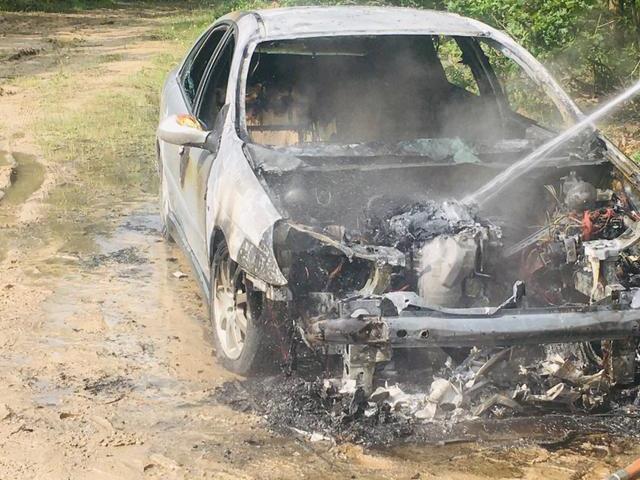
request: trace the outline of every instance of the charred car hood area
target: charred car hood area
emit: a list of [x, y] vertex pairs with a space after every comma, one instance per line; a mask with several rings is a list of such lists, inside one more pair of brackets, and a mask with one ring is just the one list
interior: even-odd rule
[[[267, 41], [257, 45], [250, 62], [246, 88], [244, 154], [282, 217], [272, 228], [275, 260], [287, 284], [269, 293], [291, 326], [290, 335], [320, 357], [342, 356], [342, 379], [314, 386], [318, 398], [344, 407], [350, 417], [368, 414], [378, 418], [387, 407], [418, 419], [449, 419], [477, 415], [517, 415], [540, 408], [591, 411], [610, 406], [610, 389], [636, 383], [637, 338], [640, 334], [640, 218], [635, 175], [621, 154], [592, 128], [538, 159], [534, 168], [501, 186], [501, 193], [469, 202], [471, 192], [486, 191], [492, 180], [554, 139], [559, 131], [574, 122], [571, 105], [537, 86], [519, 83], [531, 73], [496, 42], [471, 36], [391, 36], [333, 37]], [[412, 396], [394, 384], [394, 371], [420, 372], [430, 382], [427, 392]]]
[[[284, 258], [294, 252], [336, 254], [339, 260], [324, 273], [325, 288], [334, 292], [382, 295], [390, 293], [415, 292], [421, 300], [407, 299], [413, 308], [431, 306], [433, 310], [455, 314], [496, 314], [505, 307], [591, 309], [606, 305], [630, 306], [637, 283], [634, 248], [638, 240], [638, 214], [633, 205], [634, 191], [609, 162], [603, 161], [587, 165], [578, 163], [564, 167], [538, 169], [525, 179], [517, 181], [501, 197], [481, 207], [461, 203], [458, 198], [493, 174], [493, 167], [482, 165], [421, 166], [410, 170], [395, 168], [363, 171], [356, 166], [351, 171], [263, 173], [264, 179], [288, 217], [275, 227], [274, 240], [279, 262], [289, 273], [289, 287], [308, 289], [304, 280], [295, 278], [296, 268], [292, 258]], [[374, 270], [372, 278], [352, 272], [363, 261]], [[305, 261], [305, 276], [311, 280], [312, 276]], [[528, 200], [533, 197], [540, 199], [535, 204]]]
[[[317, 156], [317, 147], [289, 149], [285, 152], [254, 145], [247, 148], [266, 185], [287, 218], [274, 228], [274, 248], [278, 264], [287, 279], [296, 334], [312, 351], [343, 355], [343, 378], [313, 384], [318, 401], [348, 406], [341, 413], [353, 420], [353, 402], [361, 401], [357, 415], [384, 416], [385, 407], [401, 417], [428, 420], [465, 420], [479, 416], [508, 416], [550, 411], [599, 411], [625, 404], [617, 392], [636, 382], [637, 337], [640, 333], [640, 217], [635, 207], [636, 188], [615, 168], [605, 148], [595, 136], [585, 144], [584, 138], [568, 147], [563, 160], [551, 159], [483, 206], [463, 204], [459, 199], [491, 178], [501, 166], [477, 159], [477, 150], [460, 146], [462, 139], [421, 143], [439, 152], [440, 158], [407, 167], [403, 156], [367, 155], [359, 145], [348, 154]], [[425, 393], [407, 393], [394, 382], [398, 367], [432, 380]]]

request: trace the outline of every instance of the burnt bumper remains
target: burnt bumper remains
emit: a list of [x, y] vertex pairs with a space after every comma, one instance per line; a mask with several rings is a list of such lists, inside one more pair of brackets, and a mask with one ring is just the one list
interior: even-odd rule
[[318, 320], [310, 325], [307, 338], [311, 343], [406, 347], [436, 347], [495, 346], [526, 345], [579, 342], [635, 337], [640, 336], [640, 310], [624, 306], [566, 308], [540, 308], [530, 309], [512, 308], [493, 311], [486, 309], [439, 309], [411, 306], [398, 312], [390, 300], [384, 297], [380, 299], [358, 299], [348, 302], [354, 307], [349, 314], [348, 308], [342, 309], [340, 318]]

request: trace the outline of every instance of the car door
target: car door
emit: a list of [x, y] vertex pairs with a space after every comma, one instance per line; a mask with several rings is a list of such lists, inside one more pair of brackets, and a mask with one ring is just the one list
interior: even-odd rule
[[[206, 237], [206, 226], [205, 222], [207, 181], [211, 167], [217, 152], [193, 147], [186, 147], [182, 153], [180, 161], [180, 191], [184, 200], [183, 205], [185, 211], [181, 212], [181, 217], [189, 219], [183, 226], [190, 247], [202, 271], [206, 273], [209, 267], [208, 252], [208, 243]], [[194, 114], [205, 130], [212, 130], [214, 139], [219, 139], [227, 110], [225, 107], [230, 70], [235, 46], [235, 39], [232, 29], [226, 34], [208, 65], [197, 93], [194, 108]], [[214, 140], [213, 145], [218, 144]]]
[[[229, 30], [229, 24], [220, 24], [214, 26], [200, 37], [185, 59], [175, 78], [175, 89], [167, 95], [165, 89], [166, 105], [163, 111], [163, 115], [178, 114], [187, 114], [195, 115], [198, 93], [205, 78], [208, 67], [218, 51], [227, 35]], [[198, 232], [197, 220], [198, 216], [194, 210], [194, 206], [185, 195], [186, 171], [191, 155], [190, 149], [161, 141], [160, 150], [163, 166], [164, 176], [167, 186], [166, 193], [180, 237], [192, 251], [192, 256], [197, 256], [193, 248], [198, 246], [198, 240], [191, 237]]]

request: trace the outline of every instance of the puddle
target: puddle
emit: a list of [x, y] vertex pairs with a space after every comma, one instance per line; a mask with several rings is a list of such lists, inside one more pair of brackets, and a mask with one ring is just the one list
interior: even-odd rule
[[35, 404], [42, 407], [53, 406], [59, 406], [63, 404], [66, 398], [73, 394], [73, 389], [58, 389], [56, 390], [50, 391], [37, 394], [33, 396], [33, 400]]
[[[45, 171], [44, 167], [39, 163], [34, 155], [12, 152], [12, 154], [16, 162], [16, 166], [11, 175], [11, 185], [4, 191], [4, 195], [0, 201], [0, 228], [0, 249], [0, 261], [4, 260], [9, 249], [12, 243], [12, 239], [17, 238], [15, 232], [11, 227], [14, 222], [17, 207], [25, 202], [33, 193], [39, 189], [43, 182]], [[5, 163], [4, 154], [7, 152], [0, 151], [0, 157]]]
[[15, 152], [11, 152], [16, 161], [17, 165], [12, 176], [12, 183], [5, 193], [1, 203], [4, 206], [14, 206], [24, 203], [41, 185], [44, 179], [45, 168], [37, 161], [37, 157], [33, 155]]
[[0, 151], [0, 167], [2, 167], [10, 165], [10, 163], [7, 157], [7, 154], [8, 152], [1, 150]]

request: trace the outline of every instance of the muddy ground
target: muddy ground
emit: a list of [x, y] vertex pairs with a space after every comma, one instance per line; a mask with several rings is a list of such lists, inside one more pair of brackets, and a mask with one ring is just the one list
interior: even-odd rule
[[[140, 96], [141, 109], [157, 100], [153, 89], [137, 90], [131, 79], [163, 58], [181, 55], [185, 44], [157, 34], [170, 16], [189, 12], [125, 10], [70, 14], [0, 14], [0, 183], [4, 167], [15, 162], [12, 175], [0, 188], [6, 194], [0, 204], [0, 478], [217, 478], [313, 478], [598, 479], [640, 455], [640, 445], [620, 435], [585, 429], [567, 439], [562, 423], [540, 418], [521, 421], [520, 428], [478, 424], [464, 435], [442, 436], [427, 444], [423, 442], [373, 448], [351, 443], [309, 442], [297, 435], [274, 430], [255, 410], [219, 401], [219, 387], [235, 378], [216, 364], [211, 347], [206, 310], [182, 253], [161, 239], [152, 171], [153, 138], [146, 139], [143, 146], [116, 138], [117, 145], [92, 151], [90, 164], [74, 160], [82, 151], [84, 130], [72, 123], [63, 132], [55, 128], [80, 112], [89, 112], [98, 98], [126, 93]], [[117, 175], [108, 182], [96, 181], [134, 164], [138, 174]], [[177, 270], [188, 274], [183, 279], [173, 275]], [[136, 121], [133, 115], [122, 124]]]

